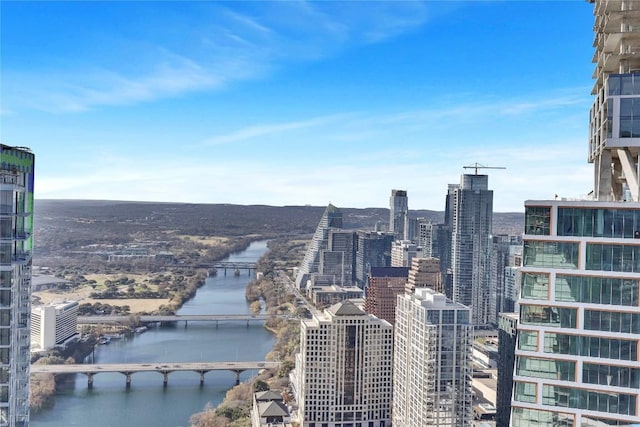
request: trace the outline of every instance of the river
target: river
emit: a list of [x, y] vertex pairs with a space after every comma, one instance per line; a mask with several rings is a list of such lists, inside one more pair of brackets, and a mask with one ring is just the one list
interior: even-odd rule
[[[131, 389], [125, 389], [125, 376], [118, 373], [103, 373], [94, 375], [94, 389], [88, 389], [86, 375], [79, 375], [55, 395], [53, 408], [31, 415], [31, 427], [67, 427], [71, 426], [92, 427], [187, 427], [192, 414], [200, 411], [209, 403], [215, 407], [223, 400], [227, 390], [235, 384], [235, 373], [224, 371], [213, 371], [206, 374], [203, 387], [199, 386], [199, 374], [194, 372], [175, 372], [169, 375], [168, 386], [164, 389], [161, 374], [154, 372], [132, 374]], [[247, 327], [245, 322], [221, 322], [217, 329], [213, 323], [190, 322], [186, 329], [182, 323], [172, 327], [151, 327], [148, 331], [134, 337], [111, 341], [109, 345], [99, 346], [95, 352], [95, 362], [100, 363], [143, 363], [263, 360], [274, 344], [274, 337], [264, 329], [262, 322], [253, 322]], [[208, 278], [204, 286], [198, 289], [197, 294], [179, 310], [178, 314], [250, 314], [249, 305], [244, 298], [246, 285], [250, 278], [245, 270], [237, 277], [229, 270], [227, 277], [220, 271], [217, 277]], [[253, 242], [247, 250], [229, 257], [229, 261], [255, 261], [267, 251], [266, 242]], [[242, 381], [256, 374], [255, 370], [241, 374]]]

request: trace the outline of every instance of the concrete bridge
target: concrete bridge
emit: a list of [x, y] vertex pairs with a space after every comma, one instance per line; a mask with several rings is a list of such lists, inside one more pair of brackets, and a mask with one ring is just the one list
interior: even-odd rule
[[236, 384], [240, 384], [240, 374], [247, 370], [271, 369], [279, 367], [280, 362], [264, 361], [250, 361], [246, 362], [157, 362], [142, 364], [125, 363], [121, 364], [67, 364], [45, 365], [31, 365], [30, 373], [50, 373], [55, 375], [64, 374], [83, 374], [87, 376], [89, 389], [93, 387], [93, 378], [95, 374], [106, 372], [116, 372], [125, 375], [127, 388], [131, 387], [131, 377], [134, 372], [157, 372], [163, 375], [163, 386], [168, 386], [168, 377], [170, 373], [180, 371], [192, 371], [200, 374], [200, 385], [204, 385], [204, 377], [207, 372], [218, 370], [228, 370], [236, 373]]
[[215, 322], [217, 328], [219, 321], [245, 321], [248, 327], [250, 321], [262, 321], [276, 317], [289, 319], [294, 317], [290, 315], [260, 314], [253, 315], [249, 314], [238, 315], [234, 313], [227, 315], [161, 315], [119, 316], [104, 315], [90, 316], [78, 316], [77, 321], [78, 324], [125, 324], [133, 319], [137, 320], [141, 323], [167, 323], [184, 321], [186, 326], [189, 321], [208, 322]]
[[196, 268], [215, 269], [224, 271], [224, 276], [227, 276], [227, 269], [233, 270], [234, 274], [239, 273], [240, 270], [247, 270], [249, 276], [251, 276], [251, 273], [257, 269], [257, 266], [255, 262], [241, 262], [219, 261], [220, 262], [208, 263], [203, 263], [195, 265]]

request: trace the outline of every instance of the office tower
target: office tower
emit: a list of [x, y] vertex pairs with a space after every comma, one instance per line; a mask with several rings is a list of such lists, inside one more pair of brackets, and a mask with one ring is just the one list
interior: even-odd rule
[[491, 237], [490, 245], [489, 278], [490, 299], [489, 302], [490, 306], [489, 319], [489, 324], [498, 325], [498, 314], [502, 312], [513, 312], [513, 307], [505, 309], [506, 300], [505, 296], [507, 275], [507, 268], [514, 266], [510, 262], [514, 259], [513, 250], [520, 250], [522, 243], [520, 236], [512, 235], [495, 235]]
[[370, 314], [387, 321], [393, 325], [395, 322], [395, 312], [397, 296], [404, 293], [409, 271], [409, 267], [372, 267], [369, 276], [365, 300], [365, 311]]
[[437, 292], [443, 293], [442, 276], [440, 269], [440, 260], [436, 258], [413, 258], [405, 289], [405, 293], [412, 294], [416, 288], [429, 288]]
[[418, 257], [422, 257], [422, 248], [407, 240], [397, 240], [392, 243], [391, 250], [391, 267], [410, 267], [413, 259]]
[[328, 275], [334, 275], [336, 278], [336, 284], [343, 286], [350, 286], [354, 283], [355, 261], [355, 233], [351, 231], [330, 230], [328, 238], [328, 251], [339, 257], [339, 262], [331, 266], [321, 270], [321, 274]]
[[632, 0], [590, 0], [594, 5], [595, 22], [594, 26], [596, 51], [592, 60], [596, 65], [594, 73], [595, 83], [592, 91], [594, 102], [590, 112], [589, 151], [588, 161], [594, 164], [594, 195], [597, 200], [606, 201], [622, 201], [627, 193], [631, 201], [640, 202], [640, 189], [637, 171], [640, 130], [640, 54], [637, 48], [639, 42], [638, 33], [640, 3]]
[[472, 373], [472, 343], [473, 327], [470, 322], [470, 308], [454, 302], [444, 296], [428, 288], [419, 288], [412, 294], [399, 295], [396, 312], [394, 359], [393, 427], [431, 426], [470, 426], [472, 419], [472, 393], [471, 389]]
[[640, 362], [638, 358], [640, 339], [640, 248], [637, 230], [640, 230], [640, 204], [627, 202], [578, 201], [525, 201], [525, 227], [521, 293], [519, 301], [520, 314], [511, 422], [513, 426], [525, 425], [535, 419], [539, 426], [594, 426], [607, 425], [626, 426], [640, 423]]
[[406, 235], [406, 239], [414, 243], [417, 243], [420, 232], [420, 227], [421, 221], [427, 221], [423, 218], [407, 218]]
[[450, 185], [448, 196], [448, 210], [447, 215], [451, 224], [451, 257], [450, 261], [451, 275], [451, 291], [453, 300], [471, 308], [472, 312], [472, 324], [477, 325], [483, 325], [490, 322], [490, 289], [488, 277], [489, 244], [492, 227], [492, 209], [493, 191], [488, 189], [488, 175], [462, 174], [460, 185]]
[[24, 427], [29, 425], [30, 308], [31, 276], [33, 241], [34, 155], [28, 148], [12, 147], [0, 144], [0, 228], [1, 232], [0, 249], [0, 426]]
[[31, 316], [31, 344], [33, 348], [40, 350], [46, 350], [65, 343], [68, 339], [78, 335], [77, 326], [77, 320], [79, 303], [75, 301], [69, 301], [58, 304], [52, 304], [32, 307]]
[[393, 233], [395, 240], [406, 240], [408, 232], [408, 201], [407, 192], [403, 190], [397, 190], [393, 189], [391, 193], [390, 200], [390, 212], [389, 231]]
[[518, 298], [518, 292], [520, 288], [521, 278], [521, 266], [511, 266], [505, 267], [504, 276], [504, 290], [500, 302], [501, 312], [514, 312], [516, 303]]
[[364, 290], [368, 275], [372, 267], [387, 267], [391, 265], [391, 248], [394, 237], [392, 233], [360, 231], [356, 231], [356, 250], [355, 275], [356, 285]]
[[314, 315], [312, 319], [301, 320], [300, 351], [296, 357], [296, 365], [291, 374], [291, 385], [298, 404], [298, 416], [302, 427], [319, 426], [333, 427], [351, 425], [385, 427], [390, 425], [391, 415], [392, 384], [391, 380], [393, 328], [389, 322], [365, 313], [350, 301], [344, 301]]
[[423, 249], [423, 257], [427, 258], [430, 257], [438, 258], [442, 260], [443, 258], [448, 259], [449, 257], [447, 244], [448, 240], [447, 232], [445, 224], [435, 224], [423, 218], [418, 218], [418, 233], [415, 243]]
[[496, 400], [496, 427], [509, 427], [511, 407], [513, 370], [514, 366], [518, 316], [516, 313], [500, 313], [498, 324], [498, 376]]
[[333, 229], [342, 229], [342, 212], [330, 203], [325, 210], [314, 235], [308, 247], [303, 260], [298, 270], [296, 278], [296, 284], [298, 288], [302, 289], [306, 288], [306, 284], [312, 274], [319, 273], [321, 251], [328, 249], [329, 241], [329, 231]]

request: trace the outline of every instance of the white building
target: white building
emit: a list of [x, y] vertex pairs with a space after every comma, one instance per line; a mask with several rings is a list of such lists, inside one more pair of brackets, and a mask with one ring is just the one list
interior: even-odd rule
[[308, 320], [302, 320], [301, 327], [300, 352], [296, 358], [296, 366], [291, 375], [291, 385], [298, 404], [298, 419], [303, 427], [336, 427], [341, 426], [390, 427], [391, 418], [392, 382], [391, 378], [392, 362], [393, 328], [388, 322], [367, 314], [350, 301], [343, 301]]
[[391, 252], [391, 267], [411, 267], [413, 258], [422, 258], [422, 248], [408, 240], [397, 240], [392, 243]]
[[393, 420], [393, 427], [440, 426], [469, 426], [473, 417], [471, 384], [472, 378], [472, 343], [473, 327], [470, 322], [471, 313], [469, 308], [448, 299], [444, 295], [427, 288], [417, 288], [413, 294], [399, 295], [395, 318]]
[[32, 307], [31, 320], [31, 343], [32, 351], [49, 349], [63, 343], [70, 338], [77, 334], [77, 320], [79, 303], [74, 301], [57, 304], [45, 305]]
[[29, 323], [33, 243], [34, 155], [28, 148], [12, 147], [0, 144], [0, 427], [26, 427], [29, 422], [29, 388], [30, 344]]
[[513, 426], [531, 425], [535, 420], [536, 426], [559, 426], [592, 427], [609, 425], [628, 426], [640, 424], [640, 296], [640, 204], [627, 202], [573, 201], [525, 201], [525, 227], [521, 293], [519, 301], [520, 318], [518, 327], [511, 422]]

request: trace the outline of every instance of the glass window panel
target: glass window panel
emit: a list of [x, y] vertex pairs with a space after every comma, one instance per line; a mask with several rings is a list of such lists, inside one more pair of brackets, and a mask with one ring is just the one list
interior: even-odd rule
[[633, 95], [633, 79], [631, 74], [624, 74], [620, 76], [620, 84], [621, 88], [620, 93], [622, 95]]
[[612, 75], [607, 79], [607, 83], [608, 93], [611, 96], [620, 95], [621, 87], [620, 76], [616, 75]]

